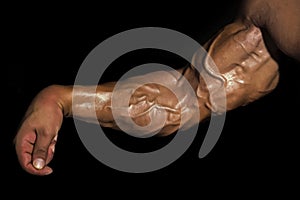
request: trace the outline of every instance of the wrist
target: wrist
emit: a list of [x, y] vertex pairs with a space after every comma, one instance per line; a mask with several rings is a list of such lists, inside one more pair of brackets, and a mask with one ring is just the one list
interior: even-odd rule
[[71, 86], [54, 85], [50, 85], [52, 86], [49, 86], [42, 91], [48, 97], [46, 98], [57, 104], [58, 106], [61, 110], [64, 116], [68, 117], [68, 116], [72, 115], [72, 90], [73, 90]]

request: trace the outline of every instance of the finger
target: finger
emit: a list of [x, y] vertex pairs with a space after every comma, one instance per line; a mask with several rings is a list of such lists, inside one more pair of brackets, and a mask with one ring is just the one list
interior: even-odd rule
[[[224, 73], [229, 71], [235, 68], [237, 64], [243, 63], [249, 56], [256, 58], [258, 55], [256, 56], [254, 51], [257, 47], [261, 40], [262, 39], [260, 30], [256, 27], [252, 26], [247, 27], [243, 24], [237, 22], [232, 24], [227, 25], [223, 31], [214, 39], [210, 46], [208, 50], [209, 55], [212, 57], [216, 65], [218, 66], [220, 73]], [[230, 49], [230, 51], [227, 50]]]
[[28, 173], [35, 175], [37, 175], [42, 176], [51, 174], [53, 171], [50, 167], [46, 166], [44, 168], [40, 169], [36, 169], [32, 164], [33, 163], [28, 163], [28, 164], [25, 169]]
[[37, 169], [42, 169], [45, 167], [47, 159], [48, 153], [49, 148], [52, 141], [54, 137], [48, 130], [42, 129], [41, 130], [37, 130], [37, 136], [33, 151], [32, 159], [33, 163], [32, 161], [33, 166]]
[[274, 60], [270, 59], [264, 65], [264, 66], [259, 69], [255, 74], [255, 80], [258, 80], [253, 83], [253, 84], [260, 96], [261, 96], [270, 92], [273, 90], [274, 90], [278, 83], [279, 79], [278, 65], [277, 64]]
[[48, 165], [50, 163], [54, 156], [56, 141], [57, 143], [57, 134], [53, 139], [49, 147], [47, 156], [46, 165]]
[[34, 145], [34, 142], [36, 138], [36, 135], [34, 131], [28, 127], [24, 126], [22, 126], [18, 132], [18, 133], [15, 138], [14, 143], [15, 141], [15, 146], [16, 152], [19, 162], [22, 167], [22, 168], [26, 170], [26, 166], [30, 163], [32, 162], [32, 153]]
[[35, 169], [32, 164], [32, 152], [34, 147], [34, 143], [36, 136], [35, 132], [29, 128], [23, 126], [19, 131], [15, 139], [15, 143], [16, 153], [20, 164], [23, 169], [29, 173], [36, 175], [46, 175], [51, 174], [53, 170], [48, 167], [43, 168], [45, 169], [39, 170]]

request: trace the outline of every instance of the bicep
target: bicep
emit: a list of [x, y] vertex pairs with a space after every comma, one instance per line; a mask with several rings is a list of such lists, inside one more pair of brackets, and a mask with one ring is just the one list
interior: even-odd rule
[[257, 26], [265, 29], [271, 37], [277, 47], [285, 54], [298, 60], [300, 60], [300, 2], [297, 0], [288, 0], [284, 1], [280, 0], [246, 0], [242, 6], [242, 10], [241, 17], [253, 23]]

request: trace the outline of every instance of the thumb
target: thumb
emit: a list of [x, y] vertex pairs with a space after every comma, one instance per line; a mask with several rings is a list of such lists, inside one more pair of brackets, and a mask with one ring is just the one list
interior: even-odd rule
[[34, 146], [33, 153], [32, 157], [33, 165], [36, 169], [41, 169], [45, 167], [47, 159], [49, 147], [54, 137], [53, 135], [45, 130], [41, 130], [36, 132], [37, 137]]

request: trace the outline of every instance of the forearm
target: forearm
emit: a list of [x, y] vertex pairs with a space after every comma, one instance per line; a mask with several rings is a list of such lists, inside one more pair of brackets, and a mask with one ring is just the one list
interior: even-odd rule
[[[71, 116], [77, 119], [92, 123], [98, 123], [102, 126], [116, 129], [120, 128], [116, 122], [116, 118], [120, 122], [126, 125], [127, 119], [131, 118], [136, 125], [141, 126], [147, 126], [152, 120], [161, 118], [164, 111], [166, 115], [163, 127], [151, 128], [150, 132], [154, 132], [160, 129], [159, 134], [164, 135], [171, 134], [181, 127], [188, 128], [210, 116], [210, 110], [206, 107], [207, 95], [196, 96], [199, 84], [199, 75], [196, 70], [189, 66], [178, 70], [179, 73], [167, 72], [169, 71], [149, 73], [141, 76], [133, 77], [128, 80], [121, 82], [122, 86], [118, 91], [114, 91], [116, 83], [114, 82], [107, 83], [96, 86], [81, 86], [65, 87], [64, 90], [67, 93], [62, 93], [65, 97], [61, 98], [65, 116]], [[121, 93], [121, 96], [130, 95], [129, 105], [121, 108], [115, 108], [117, 111], [114, 116], [112, 110], [113, 109], [112, 100], [113, 91]], [[164, 86], [160, 84], [150, 83], [136, 87], [140, 79], [146, 79], [150, 80], [157, 79], [163, 79]], [[184, 77], [191, 86], [193, 94], [189, 92], [182, 86]], [[180, 95], [180, 99], [177, 98], [174, 92]], [[200, 118], [196, 113], [200, 112]], [[127, 130], [131, 129], [130, 124]], [[162, 76], [161, 73], [167, 73]], [[135, 91], [131, 88], [137, 88]]]
[[[162, 115], [166, 114], [163, 125], [151, 126], [148, 131], [153, 133], [158, 131], [162, 135], [166, 135], [174, 132], [179, 128], [188, 128], [210, 116], [211, 112], [221, 113], [241, 106], [258, 99], [273, 90], [276, 86], [278, 82], [278, 66], [276, 62], [270, 55], [266, 48], [259, 28], [239, 22], [236, 22], [225, 27], [217, 36], [212, 38], [205, 46], [208, 52], [208, 56], [199, 55], [195, 54], [191, 65], [176, 71], [154, 72], [139, 76], [133, 77], [127, 80], [120, 82], [121, 86], [115, 90], [116, 83], [112, 82], [96, 86], [77, 86], [64, 88], [64, 92], [59, 93], [65, 96], [60, 98], [62, 103], [65, 116], [72, 116], [75, 118], [89, 122], [98, 123], [103, 126], [118, 129], [120, 124], [128, 130], [134, 132], [137, 127], [129, 123], [133, 121], [136, 125], [144, 127], [157, 119], [162, 119]], [[121, 106], [114, 106], [112, 101], [115, 94], [119, 94], [119, 99], [126, 103]], [[192, 66], [203, 67], [201, 74]], [[186, 80], [191, 88], [190, 92], [184, 83]], [[145, 84], [141, 84], [142, 80], [152, 80]], [[217, 105], [220, 100], [226, 103], [222, 105]], [[204, 80], [202, 75], [205, 75], [210, 81]], [[130, 97], [127, 103], [125, 101], [125, 96]], [[225, 95], [221, 90], [223, 87]], [[138, 134], [143, 134], [141, 130]], [[196, 114], [200, 112], [200, 116]]]

